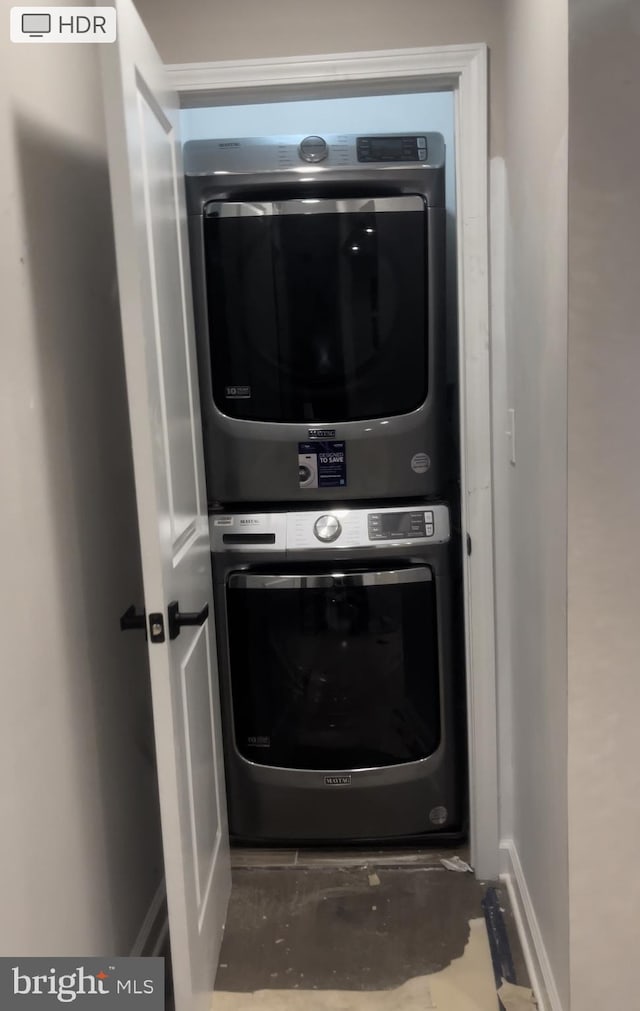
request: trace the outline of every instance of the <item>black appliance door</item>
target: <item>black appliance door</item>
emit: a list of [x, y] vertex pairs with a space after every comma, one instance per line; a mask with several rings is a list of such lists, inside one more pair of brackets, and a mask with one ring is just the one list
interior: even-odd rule
[[204, 234], [213, 393], [217, 409], [234, 418], [281, 422], [347, 421], [400, 415], [418, 408], [427, 398], [427, 208], [419, 195], [387, 198], [285, 200], [280, 202], [209, 203], [205, 208]]
[[299, 769], [362, 769], [401, 764], [426, 758], [437, 749], [441, 736], [440, 695], [435, 585], [432, 570], [425, 565], [392, 570], [309, 574], [235, 573], [229, 579], [227, 587], [232, 708], [236, 749], [244, 758], [263, 765]]

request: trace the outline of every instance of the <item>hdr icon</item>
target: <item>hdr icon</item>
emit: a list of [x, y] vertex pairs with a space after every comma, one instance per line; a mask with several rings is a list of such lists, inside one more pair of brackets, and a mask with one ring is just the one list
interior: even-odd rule
[[106, 16], [94, 14], [92, 16], [72, 14], [66, 17], [63, 15], [58, 15], [58, 27], [60, 34], [74, 35], [85, 35], [88, 33], [105, 35], [107, 31], [106, 26]]
[[77, 43], [81, 42], [102, 43], [113, 43], [116, 38], [116, 12], [114, 7], [61, 7], [12, 7], [11, 12], [11, 41], [19, 43]]

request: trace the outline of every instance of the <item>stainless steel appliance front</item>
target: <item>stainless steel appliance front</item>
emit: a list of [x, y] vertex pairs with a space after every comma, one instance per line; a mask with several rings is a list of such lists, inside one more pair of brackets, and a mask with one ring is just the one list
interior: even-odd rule
[[444, 406], [444, 145], [440, 134], [375, 137], [335, 136], [189, 142], [185, 154], [201, 392], [209, 500], [218, 503], [366, 500], [436, 495], [442, 488], [442, 414]]
[[[448, 509], [440, 504], [262, 514], [235, 513], [212, 516], [213, 563], [230, 829], [235, 838], [253, 841], [355, 841], [460, 833], [464, 820], [460, 750], [463, 683], [452, 625], [452, 581]], [[340, 526], [338, 536], [331, 542], [321, 536], [330, 517]]]

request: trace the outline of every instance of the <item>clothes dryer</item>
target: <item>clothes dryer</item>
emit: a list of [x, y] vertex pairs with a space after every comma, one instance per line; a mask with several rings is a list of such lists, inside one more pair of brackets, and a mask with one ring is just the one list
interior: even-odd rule
[[413, 135], [286, 137], [188, 142], [184, 151], [208, 490], [211, 503], [353, 501], [442, 495], [445, 346], [445, 258], [444, 141], [439, 133]]

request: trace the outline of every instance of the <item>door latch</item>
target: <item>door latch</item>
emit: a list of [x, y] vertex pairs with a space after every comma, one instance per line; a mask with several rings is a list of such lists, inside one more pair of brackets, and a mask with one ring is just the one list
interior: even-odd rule
[[164, 617], [162, 613], [152, 613], [148, 615], [149, 628], [147, 634], [147, 623], [144, 609], [140, 614], [136, 614], [135, 605], [131, 605], [120, 618], [120, 627], [122, 631], [133, 630], [144, 630], [146, 639], [154, 643], [161, 643], [165, 641], [165, 634]]
[[144, 610], [139, 614], [136, 614], [134, 603], [121, 615], [119, 622], [121, 631], [134, 630], [146, 630], [146, 618]]
[[164, 617], [161, 612], [154, 612], [149, 614], [149, 637], [152, 643], [163, 643], [165, 640], [165, 634]]

